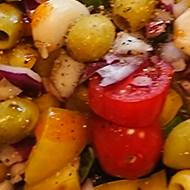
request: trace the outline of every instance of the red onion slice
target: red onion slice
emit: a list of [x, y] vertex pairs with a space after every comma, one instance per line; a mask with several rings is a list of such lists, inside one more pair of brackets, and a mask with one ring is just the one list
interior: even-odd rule
[[173, 6], [175, 2], [173, 1], [175, 0], [160, 0], [160, 4], [163, 5], [164, 8], [168, 11], [172, 13], [173, 13]]
[[147, 38], [154, 38], [158, 36], [164, 32], [165, 32], [166, 27], [166, 23], [163, 21], [151, 21], [153, 22], [149, 22], [146, 27], [146, 34]]
[[38, 96], [42, 90], [42, 82], [41, 78], [38, 74], [31, 70], [27, 68], [18, 67], [14, 67], [0, 64], [0, 74], [10, 82], [16, 86], [23, 90], [23, 93], [29, 96], [34, 97]]
[[16, 163], [25, 161], [26, 160], [27, 160], [30, 153], [34, 144], [34, 140], [29, 138], [26, 138], [18, 143], [10, 145], [6, 144], [6, 145], [1, 146], [0, 153], [0, 158], [1, 162], [3, 162], [6, 166], [10, 166]]
[[23, 1], [27, 15], [29, 16], [27, 17], [31, 19], [32, 15], [34, 11], [37, 7], [39, 4], [36, 0], [23, 0]]
[[84, 70], [84, 71], [81, 78], [79, 83], [82, 83], [92, 76], [92, 75], [96, 73], [97, 70], [107, 65], [107, 63], [105, 62], [96, 62], [92, 63], [89, 63]]
[[36, 2], [40, 4], [47, 1], [48, 0], [36, 0]]

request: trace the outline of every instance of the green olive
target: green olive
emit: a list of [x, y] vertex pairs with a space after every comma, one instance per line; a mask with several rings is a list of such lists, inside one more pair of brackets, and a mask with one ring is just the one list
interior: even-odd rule
[[6, 143], [10, 144], [18, 142], [30, 134], [30, 133], [34, 128], [38, 120], [39, 116], [39, 110], [35, 103], [27, 99], [17, 98], [13, 98], [0, 103], [0, 111], [1, 109], [0, 116], [0, 143]]
[[122, 30], [135, 31], [141, 29], [147, 22], [150, 18], [155, 8], [156, 2], [156, 0], [116, 0], [114, 1], [113, 12], [113, 20], [116, 25]]
[[176, 126], [170, 133], [165, 142], [164, 148], [163, 161], [166, 166], [176, 169], [189, 169], [190, 167], [190, 119], [189, 119], [185, 121]]
[[115, 35], [115, 28], [112, 22], [106, 17], [100, 14], [96, 14], [85, 17], [82, 18], [72, 26], [68, 34], [67, 41], [67, 48], [73, 58], [79, 61], [84, 62], [88, 62], [97, 60], [101, 58], [110, 48], [113, 42]]
[[31, 44], [22, 42], [24, 43], [22, 43], [18, 44], [15, 48], [11, 49], [11, 50], [7, 55], [9, 58], [9, 64], [12, 66], [17, 67], [21, 67], [32, 68], [37, 60], [38, 54], [37, 50], [33, 48]]
[[5, 3], [1, 3], [0, 6], [0, 50], [3, 50], [8, 49], [14, 47], [21, 37], [22, 35], [22, 13], [17, 7], [12, 5], [13, 4]]

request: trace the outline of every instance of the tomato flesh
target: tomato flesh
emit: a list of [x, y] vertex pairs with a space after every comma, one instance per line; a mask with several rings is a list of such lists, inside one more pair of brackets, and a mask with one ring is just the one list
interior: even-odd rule
[[[167, 63], [163, 61], [159, 61], [157, 64], [147, 65], [141, 68], [130, 76], [119, 82], [115, 84], [105, 87], [100, 86], [101, 77], [97, 75], [91, 78], [89, 85], [89, 102], [92, 109], [95, 113], [104, 118], [124, 126], [129, 127], [145, 127], [151, 125], [159, 116], [163, 107], [164, 103], [168, 90], [173, 72], [172, 67]], [[153, 80], [151, 86], [143, 86], [145, 87], [134, 86], [132, 83], [133, 79], [138, 76], [147, 76]]]
[[104, 171], [110, 175], [130, 179], [136, 179], [149, 173], [153, 170], [159, 159], [161, 155], [163, 143], [163, 136], [160, 125], [156, 123], [149, 127], [143, 128], [127, 128], [106, 120], [97, 116], [92, 119], [91, 117], [90, 125], [93, 126], [93, 144], [99, 161]]

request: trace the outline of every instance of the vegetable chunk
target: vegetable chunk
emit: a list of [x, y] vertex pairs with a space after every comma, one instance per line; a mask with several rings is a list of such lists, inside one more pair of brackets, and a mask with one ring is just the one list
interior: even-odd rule
[[87, 129], [85, 123], [85, 117], [82, 115], [75, 112], [63, 109], [57, 108], [50, 108], [42, 114], [38, 124], [35, 132], [37, 140], [37, 143], [32, 152], [29, 158], [25, 174], [25, 180], [29, 185], [33, 186], [49, 177], [72, 161], [72, 159], [78, 156], [86, 145], [87, 141], [87, 137], [86, 135]]

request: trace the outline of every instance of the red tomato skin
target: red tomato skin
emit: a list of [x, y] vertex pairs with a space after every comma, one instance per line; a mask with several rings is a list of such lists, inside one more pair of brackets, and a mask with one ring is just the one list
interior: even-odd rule
[[143, 128], [127, 128], [108, 121], [100, 117], [96, 117], [91, 120], [89, 124], [93, 126], [93, 145], [98, 159], [104, 171], [108, 174], [112, 176], [120, 177], [130, 179], [136, 179], [149, 173], [153, 170], [162, 154], [162, 149], [164, 140], [162, 132], [160, 125], [156, 123], [149, 127]]
[[136, 73], [129, 77], [115, 84], [111, 85], [107, 87], [103, 87], [99, 86], [101, 80], [100, 76], [97, 75], [91, 78], [89, 85], [89, 102], [92, 109], [96, 114], [108, 120], [124, 126], [133, 128], [138, 127], [144, 127], [149, 126], [158, 119], [164, 104], [165, 100], [170, 84], [170, 80], [173, 73], [172, 67], [165, 63], [164, 62], [163, 67], [162, 76], [163, 80], [159, 85], [158, 83], [158, 88], [153, 90], [148, 94], [142, 95], [140, 94], [133, 97], [125, 97], [125, 95], [120, 95], [119, 92], [126, 88], [130, 81]]

